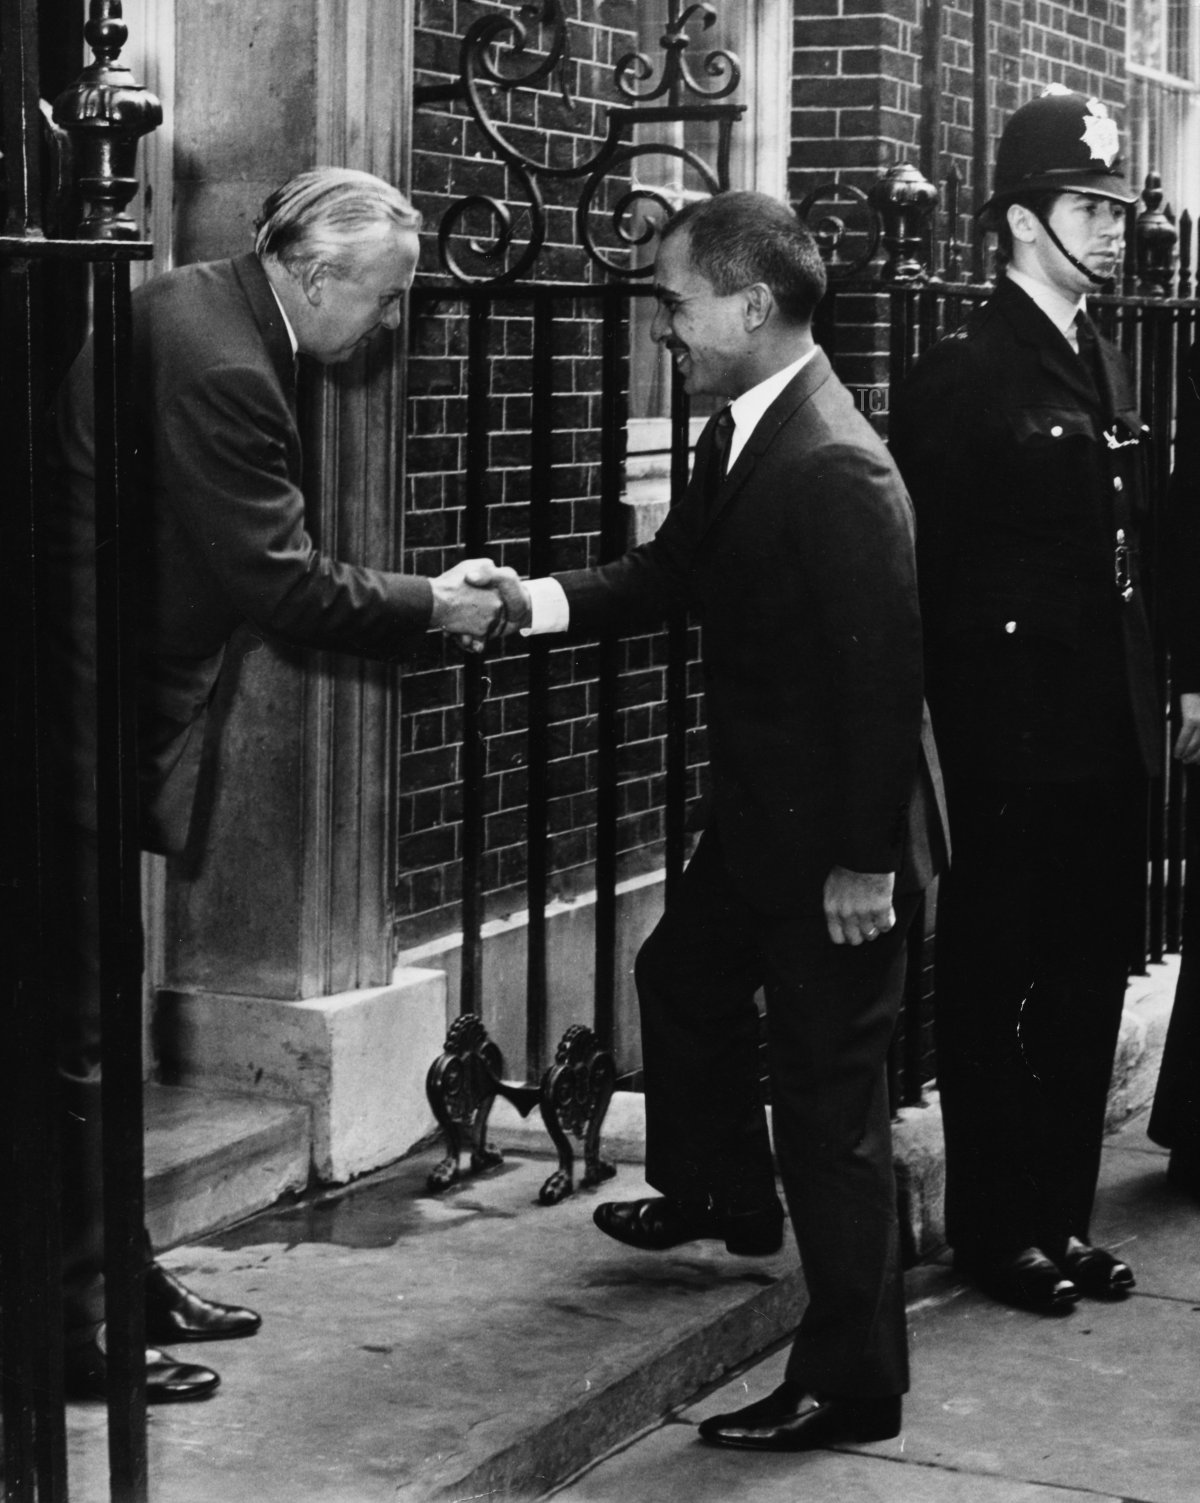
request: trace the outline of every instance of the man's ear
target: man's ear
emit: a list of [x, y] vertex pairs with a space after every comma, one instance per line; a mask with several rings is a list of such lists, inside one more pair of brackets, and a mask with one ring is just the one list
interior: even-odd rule
[[312, 306], [319, 306], [322, 300], [324, 285], [328, 276], [328, 268], [325, 263], [318, 261], [310, 261], [304, 263], [298, 276], [298, 280], [305, 297]]
[[1038, 226], [1040, 222], [1034, 212], [1026, 206], [1018, 203], [1008, 205], [1006, 216], [1013, 238], [1027, 244], [1033, 243], [1036, 238]]
[[755, 283], [745, 290], [744, 319], [744, 328], [749, 332], [765, 324], [775, 306], [773, 294], [768, 286], [762, 283]]

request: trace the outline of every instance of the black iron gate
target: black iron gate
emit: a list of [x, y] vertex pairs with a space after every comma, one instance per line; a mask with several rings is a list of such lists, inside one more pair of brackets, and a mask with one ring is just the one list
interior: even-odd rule
[[[109, 1453], [113, 1499], [134, 1503], [146, 1498], [142, 1204], [141, 934], [132, 681], [131, 523], [126, 471], [130, 454], [129, 268], [152, 253], [124, 211], [137, 183], [132, 170], [138, 139], [161, 118], [157, 101], [139, 93], [117, 60], [126, 39], [120, 3], [93, 0], [85, 33], [96, 60], [55, 102], [52, 124], [39, 99], [39, 33], [66, 19], [51, 7], [23, 0], [0, 9], [0, 56], [6, 207], [0, 246], [0, 406], [7, 458], [4, 504], [0, 510], [5, 774], [0, 782], [4, 832], [0, 896], [5, 938], [0, 1108], [5, 1195], [0, 1224], [0, 1296], [4, 1497], [14, 1503], [57, 1503], [68, 1498], [63, 1383], [59, 1119], [47, 884], [55, 881], [44, 732], [47, 680], [40, 668], [37, 629], [45, 601], [44, 523], [46, 405], [68, 352], [56, 346], [64, 305], [81, 307], [89, 277], [95, 334], [98, 876], [102, 938], [100, 977], [104, 1039], [103, 1120]], [[68, 21], [77, 60], [83, 39]], [[77, 181], [85, 202], [74, 203], [70, 188]]]

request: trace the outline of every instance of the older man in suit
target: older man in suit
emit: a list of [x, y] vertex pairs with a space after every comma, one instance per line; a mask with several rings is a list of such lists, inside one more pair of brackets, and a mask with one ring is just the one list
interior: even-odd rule
[[[253, 253], [166, 273], [135, 292], [132, 299], [136, 461], [134, 478], [143, 530], [138, 552], [138, 754], [141, 836], [146, 851], [181, 851], [188, 837], [206, 715], [230, 637], [245, 622], [280, 641], [389, 659], [430, 625], [485, 637], [502, 610], [496, 595], [465, 585], [463, 564], [432, 581], [343, 563], [318, 550], [307, 530], [295, 405], [297, 355], [328, 364], [346, 361], [381, 329], [395, 330], [417, 262], [419, 217], [396, 189], [367, 173], [319, 168], [294, 178], [267, 198]], [[90, 341], [70, 371], [57, 407], [54, 500], [49, 521], [51, 607], [45, 624], [48, 677], [57, 697], [51, 735], [63, 821], [56, 942], [65, 1123], [65, 1303], [68, 1389], [81, 1395], [104, 1393], [106, 1378], [103, 1330], [102, 1213], [98, 1172], [100, 1047], [95, 846], [94, 433]], [[152, 1261], [146, 1279], [148, 1340], [207, 1340], [251, 1335], [260, 1323], [254, 1312], [201, 1299]], [[218, 1386], [215, 1372], [150, 1349], [147, 1398], [157, 1402], [205, 1397]]]
[[765, 989], [775, 1147], [810, 1295], [781, 1387], [750, 1409], [705, 1420], [699, 1433], [715, 1445], [796, 1451], [842, 1439], [879, 1439], [897, 1434], [909, 1371], [884, 1064], [903, 986], [906, 927], [935, 865], [941, 835], [929, 770], [922, 756], [923, 694], [911, 508], [891, 459], [812, 339], [811, 315], [824, 289], [824, 271], [812, 238], [790, 209], [758, 193], [730, 192], [686, 208], [666, 224], [657, 260], [654, 337], [672, 353], [690, 395], [713, 394], [729, 403], [701, 434], [690, 488], [652, 541], [613, 563], [525, 584], [501, 577], [511, 619], [526, 630], [635, 631], [689, 608], [701, 621], [713, 797], [708, 823], [680, 887], [637, 959], [647, 1106], [647, 1178], [661, 1197], [599, 1206], [594, 1217], [605, 1234], [649, 1252], [714, 1237], [736, 1254], [766, 1254], [780, 1247], [783, 1219], [759, 1083], [757, 990]]

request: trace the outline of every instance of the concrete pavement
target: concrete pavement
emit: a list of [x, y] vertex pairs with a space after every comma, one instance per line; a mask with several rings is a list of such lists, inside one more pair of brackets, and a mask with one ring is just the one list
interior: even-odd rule
[[1000, 1306], [961, 1283], [943, 1258], [908, 1275], [914, 1389], [906, 1401], [903, 1432], [896, 1440], [793, 1457], [729, 1452], [709, 1447], [695, 1439], [695, 1424], [710, 1414], [736, 1409], [765, 1395], [781, 1380], [785, 1353], [776, 1353], [688, 1406], [553, 1495], [561, 1503], [631, 1503], [684, 1499], [691, 1503], [795, 1503], [799, 1498], [831, 1503], [1156, 1503], [1196, 1503], [1200, 1496], [1200, 1206], [1166, 1184], [1165, 1155], [1144, 1137], [1144, 1112], [1107, 1143], [1094, 1238], [1126, 1256], [1137, 1272], [1137, 1291], [1118, 1305], [1085, 1300], [1065, 1318], [1040, 1317]]
[[[792, 1241], [772, 1259], [730, 1258], [719, 1244], [696, 1242], [657, 1256], [625, 1249], [596, 1233], [590, 1217], [597, 1201], [648, 1193], [638, 1163], [622, 1162], [616, 1179], [547, 1209], [536, 1194], [552, 1165], [516, 1134], [504, 1167], [432, 1196], [423, 1183], [442, 1152], [434, 1147], [343, 1188], [287, 1200], [224, 1231], [174, 1248], [163, 1260], [199, 1291], [261, 1309], [265, 1327], [254, 1340], [175, 1349], [221, 1371], [222, 1388], [209, 1402], [152, 1409], [149, 1430], [152, 1503], [438, 1503], [548, 1496], [627, 1503], [886, 1499], [890, 1503], [1200, 1502], [1200, 1207], [1166, 1186], [1164, 1154], [1145, 1139], [1143, 1109], [1106, 1146], [1096, 1239], [1123, 1250], [1138, 1272], [1138, 1292], [1121, 1306], [1086, 1305], [1055, 1322], [998, 1307], [967, 1288], [936, 1259], [909, 1274], [914, 1384], [898, 1441], [798, 1458], [736, 1455], [704, 1448], [693, 1436], [699, 1417], [748, 1402], [774, 1387], [805, 1294]], [[1169, 996], [1162, 975], [1132, 986], [1112, 1099], [1118, 1116], [1152, 1089]], [[913, 1238], [929, 1247], [941, 1216], [936, 1109], [912, 1109], [896, 1134]], [[104, 1408], [80, 1404], [69, 1411], [71, 1503], [108, 1503]], [[640, 1147], [615, 1118], [609, 1151], [636, 1158]]]

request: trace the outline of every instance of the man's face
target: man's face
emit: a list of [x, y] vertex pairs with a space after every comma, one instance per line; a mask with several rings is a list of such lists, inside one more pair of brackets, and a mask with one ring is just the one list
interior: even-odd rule
[[[1054, 202], [1046, 218], [1065, 248], [1098, 276], [1107, 280], [1116, 274], [1121, 264], [1126, 216], [1125, 207], [1116, 201], [1073, 192], [1062, 193]], [[1095, 290], [1095, 285], [1063, 256], [1039, 224], [1035, 246], [1037, 264], [1045, 280], [1072, 299]]]
[[419, 243], [416, 231], [389, 226], [383, 234], [376, 233], [361, 253], [356, 272], [348, 277], [335, 277], [327, 271], [314, 280], [308, 292], [309, 315], [305, 328], [296, 330], [302, 352], [325, 364], [346, 362], [381, 326], [394, 330], [400, 324], [402, 295], [412, 283], [419, 254]]
[[655, 267], [655, 289], [658, 305], [651, 326], [651, 337], [670, 351], [689, 396], [705, 394], [733, 399], [755, 383], [745, 376], [748, 349], [744, 294], [717, 295], [708, 279], [695, 269], [690, 258], [690, 237], [686, 229], [668, 237], [659, 249]]

